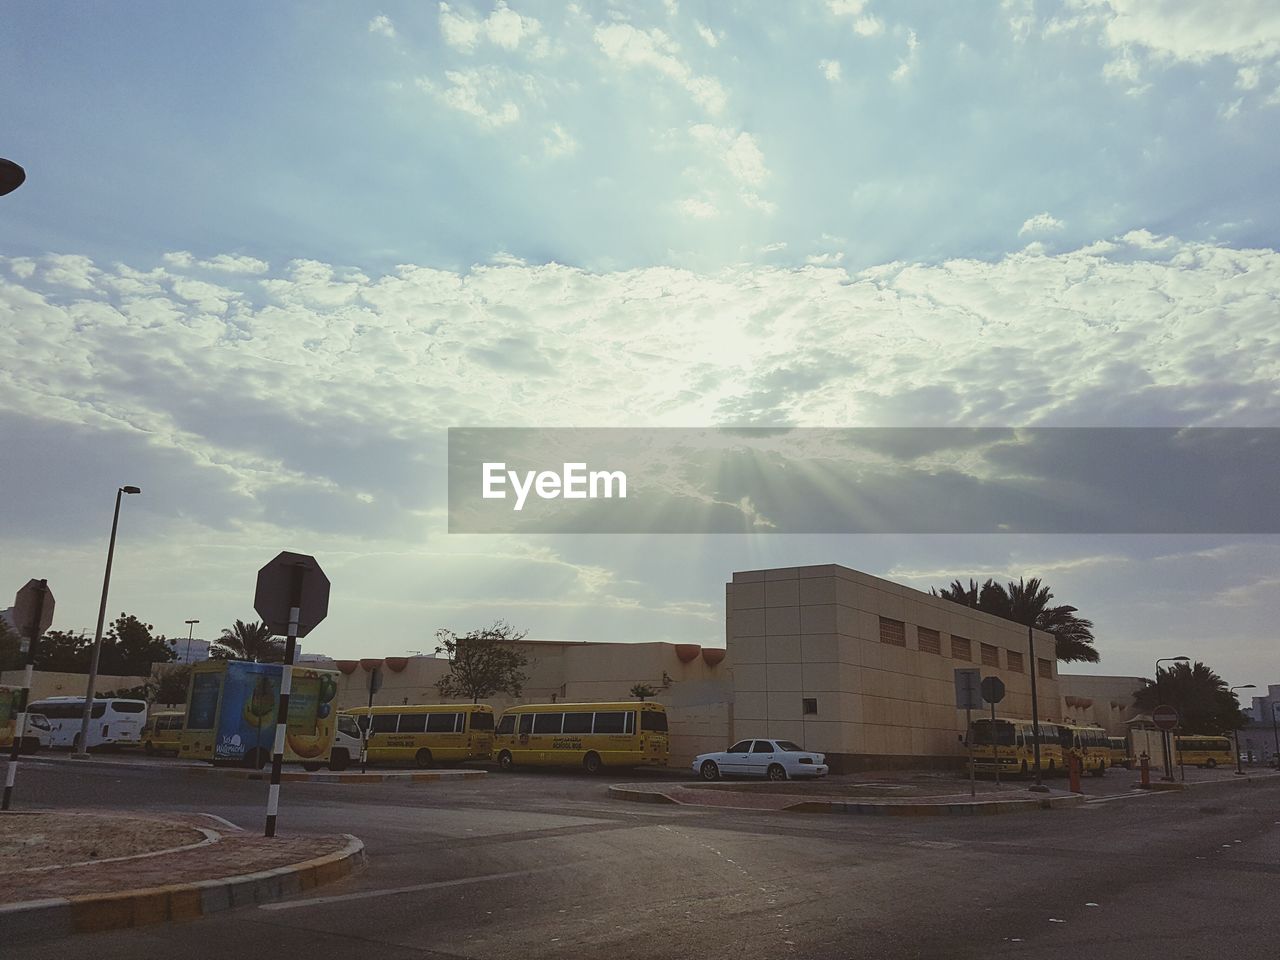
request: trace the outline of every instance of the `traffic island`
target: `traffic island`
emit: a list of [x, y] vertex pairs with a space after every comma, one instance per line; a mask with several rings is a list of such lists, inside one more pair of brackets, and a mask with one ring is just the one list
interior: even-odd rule
[[609, 787], [610, 796], [627, 801], [780, 812], [874, 815], [903, 817], [996, 814], [1078, 806], [1085, 802], [1085, 796], [1059, 791], [1043, 794], [1022, 790], [990, 792], [977, 799], [967, 794], [918, 792], [910, 796], [866, 796], [874, 785], [839, 787], [827, 784], [810, 785], [789, 782], [778, 784], [731, 783], [703, 784], [620, 784]]
[[149, 925], [171, 920], [193, 919], [232, 908], [274, 901], [342, 878], [365, 862], [363, 843], [351, 835], [261, 837], [208, 815], [157, 815], [150, 813], [23, 812], [0, 813], [0, 943]]

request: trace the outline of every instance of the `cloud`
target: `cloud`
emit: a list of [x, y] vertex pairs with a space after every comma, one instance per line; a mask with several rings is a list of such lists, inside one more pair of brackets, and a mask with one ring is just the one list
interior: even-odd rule
[[370, 20], [368, 27], [368, 32], [380, 35], [389, 39], [396, 39], [396, 31], [392, 22], [388, 17], [382, 14], [379, 14]]
[[908, 30], [906, 42], [906, 53], [900, 60], [898, 65], [890, 75], [890, 79], [896, 83], [904, 83], [918, 66], [918, 52], [919, 42], [915, 30]]
[[262, 274], [268, 272], [269, 264], [265, 261], [245, 255], [220, 254], [207, 259], [197, 259], [190, 251], [176, 251], [163, 254], [162, 260], [166, 265], [181, 269], [200, 269], [218, 272], [237, 274]]
[[836, 17], [851, 20], [854, 32], [860, 36], [867, 37], [878, 35], [884, 28], [883, 22], [877, 17], [865, 12], [868, 5], [866, 0], [827, 0], [828, 10]]
[[701, 199], [693, 198], [687, 198], [679, 202], [678, 207], [681, 213], [688, 218], [699, 220], [713, 219], [719, 215], [718, 209], [711, 203]]
[[511, 94], [511, 89], [514, 78], [510, 72], [494, 66], [487, 66], [468, 70], [446, 71], [444, 79], [447, 85], [442, 86], [423, 76], [416, 81], [419, 88], [433, 96], [441, 104], [472, 118], [484, 129], [494, 129], [512, 124], [520, 119], [521, 113]]
[[820, 71], [826, 80], [832, 83], [837, 83], [841, 80], [842, 70], [841, 65], [838, 61], [832, 60], [820, 60], [818, 66]]
[[457, 12], [447, 3], [439, 4], [439, 24], [441, 36], [445, 44], [463, 53], [474, 53], [484, 41], [508, 52], [514, 51], [541, 36], [543, 26], [537, 19], [522, 15], [511, 9], [503, 0], [499, 0], [494, 10], [484, 19], [473, 19]]
[[679, 58], [679, 45], [660, 29], [645, 31], [625, 22], [596, 27], [593, 39], [606, 57], [624, 69], [649, 69], [675, 82], [685, 90], [695, 103], [710, 114], [719, 114], [726, 108], [727, 96], [719, 81], [711, 77], [698, 75]]
[[701, 38], [709, 47], [714, 48], [718, 47], [720, 42], [720, 37], [712, 30], [699, 22], [695, 21], [694, 25], [697, 32]]
[[1025, 220], [1018, 231], [1019, 237], [1031, 234], [1061, 231], [1064, 225], [1062, 221], [1052, 216], [1047, 212], [1043, 212]]
[[580, 146], [577, 140], [571, 135], [559, 124], [553, 124], [549, 133], [542, 141], [544, 153], [548, 158], [557, 158], [571, 155], [577, 152]]

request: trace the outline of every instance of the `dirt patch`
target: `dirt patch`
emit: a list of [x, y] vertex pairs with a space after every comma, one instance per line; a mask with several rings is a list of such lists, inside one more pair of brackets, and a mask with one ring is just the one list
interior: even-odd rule
[[0, 875], [154, 852], [201, 842], [205, 835], [191, 826], [152, 819], [142, 819], [113, 815], [36, 813], [0, 815]]

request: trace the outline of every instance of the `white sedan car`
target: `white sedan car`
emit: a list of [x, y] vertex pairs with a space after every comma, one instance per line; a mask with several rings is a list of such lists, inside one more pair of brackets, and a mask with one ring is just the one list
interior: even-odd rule
[[699, 755], [693, 760], [692, 769], [705, 781], [716, 781], [724, 775], [762, 776], [774, 781], [781, 781], [793, 778], [826, 776], [828, 769], [824, 754], [808, 751], [791, 741], [756, 739], [739, 741], [725, 751]]

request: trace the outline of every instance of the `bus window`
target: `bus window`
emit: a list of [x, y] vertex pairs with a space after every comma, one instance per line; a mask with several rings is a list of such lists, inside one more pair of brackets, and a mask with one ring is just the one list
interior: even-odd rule
[[668, 732], [667, 716], [665, 712], [655, 711], [645, 711], [641, 713], [641, 728], [644, 731], [663, 732]]
[[519, 722], [519, 733], [522, 735], [527, 735], [532, 732], [534, 714], [527, 713], [520, 715]]
[[372, 719], [372, 729], [374, 733], [392, 733], [396, 732], [398, 718], [398, 714], [375, 714]]
[[474, 731], [484, 731], [486, 732], [494, 730], [494, 721], [492, 713], [476, 711], [469, 714], [470, 718], [470, 729]]
[[595, 714], [594, 732], [618, 734], [625, 732], [626, 719], [624, 719], [627, 715], [622, 712], [612, 711], [600, 712]]
[[398, 733], [421, 733], [428, 729], [428, 714], [402, 714], [400, 718], [400, 723], [398, 729]]
[[512, 714], [504, 714], [501, 718], [497, 727], [496, 732], [502, 735], [509, 735], [515, 732], [516, 715]]
[[540, 713], [534, 715], [533, 734], [560, 734], [564, 716], [563, 713]]
[[456, 714], [452, 713], [434, 713], [426, 716], [426, 731], [434, 733], [449, 733], [454, 732], [456, 723]]

